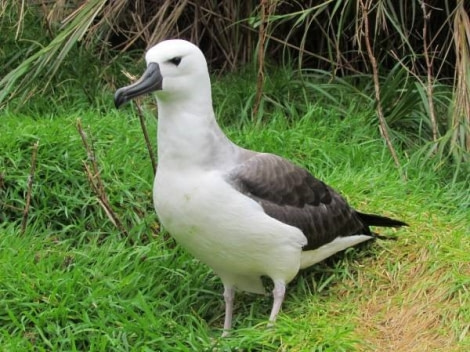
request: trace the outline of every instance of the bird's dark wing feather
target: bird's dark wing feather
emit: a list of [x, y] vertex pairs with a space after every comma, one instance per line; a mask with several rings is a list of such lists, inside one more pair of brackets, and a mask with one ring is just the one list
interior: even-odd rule
[[336, 237], [360, 234], [372, 235], [367, 225], [363, 223], [355, 210], [351, 208], [343, 198], [329, 186], [317, 179], [304, 169], [276, 155], [259, 153], [254, 155], [232, 170], [228, 176], [229, 182], [241, 192], [257, 201], [268, 215], [278, 220], [301, 229], [309, 241], [304, 250], [315, 249], [331, 241]]

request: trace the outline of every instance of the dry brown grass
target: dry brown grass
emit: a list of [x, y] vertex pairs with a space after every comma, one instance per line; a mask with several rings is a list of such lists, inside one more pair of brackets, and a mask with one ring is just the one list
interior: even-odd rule
[[456, 56], [456, 68], [455, 72], [456, 78], [456, 82], [454, 91], [455, 97], [454, 99], [455, 105], [451, 118], [454, 128], [451, 143], [459, 146], [467, 152], [462, 155], [465, 161], [470, 161], [470, 69], [470, 20], [468, 14], [464, 8], [463, 2], [460, 2], [454, 21], [454, 40]]
[[450, 228], [446, 230], [436, 228], [427, 231], [443, 231], [430, 242], [418, 234], [403, 246], [391, 247], [392, 255], [397, 258], [395, 264], [385, 263], [390, 260], [390, 254], [383, 255], [383, 259], [378, 259], [370, 269], [360, 270], [355, 285], [362, 287], [363, 295], [359, 305], [356, 326], [356, 332], [367, 345], [358, 347], [358, 350], [407, 352], [414, 351], [463, 351], [460, 342], [468, 330], [469, 324], [462, 330], [455, 329], [454, 322], [463, 319], [462, 315], [469, 304], [468, 292], [458, 284], [456, 277], [470, 277], [470, 262], [455, 262], [451, 254], [447, 253], [446, 238], [451, 238], [454, 229]]

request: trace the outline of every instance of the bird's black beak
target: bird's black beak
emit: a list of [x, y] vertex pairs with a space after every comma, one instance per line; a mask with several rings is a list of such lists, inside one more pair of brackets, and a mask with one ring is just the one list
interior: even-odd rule
[[128, 86], [120, 88], [116, 92], [114, 98], [114, 102], [117, 109], [123, 104], [127, 102], [133, 98], [153, 91], [162, 89], [162, 84], [163, 78], [160, 71], [159, 65], [156, 63], [149, 63], [144, 73], [140, 79], [134, 83]]

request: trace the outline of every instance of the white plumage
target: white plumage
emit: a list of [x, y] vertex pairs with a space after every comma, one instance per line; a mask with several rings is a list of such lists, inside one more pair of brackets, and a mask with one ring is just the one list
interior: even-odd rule
[[236, 288], [257, 293], [265, 292], [260, 277], [269, 276], [274, 282], [274, 301], [270, 321], [275, 320], [284, 298], [285, 286], [301, 269], [316, 263], [343, 249], [375, 237], [368, 225], [403, 226], [402, 222], [383, 217], [355, 212], [336, 192], [303, 169], [282, 158], [270, 154], [258, 153], [238, 147], [227, 138], [217, 124], [213, 113], [210, 82], [206, 61], [202, 53], [195, 45], [183, 40], [168, 40], [155, 45], [146, 54], [147, 70], [139, 81], [115, 92], [116, 107], [141, 94], [156, 91], [158, 106], [158, 166], [154, 186], [154, 204], [161, 223], [176, 240], [194, 256], [211, 267], [223, 282], [226, 307], [224, 329], [225, 333], [231, 328], [234, 293]]

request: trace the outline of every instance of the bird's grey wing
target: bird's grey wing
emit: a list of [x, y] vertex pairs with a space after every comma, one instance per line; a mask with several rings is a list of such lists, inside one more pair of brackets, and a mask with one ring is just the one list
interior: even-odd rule
[[369, 228], [362, 222], [357, 214], [338, 193], [321, 181], [317, 179], [306, 170], [278, 156], [271, 154], [259, 153], [253, 155], [233, 169], [228, 175], [229, 182], [239, 191], [257, 201], [268, 215], [278, 220], [301, 229], [309, 241], [304, 250], [315, 249], [331, 241], [337, 237], [361, 234], [371, 235]]

